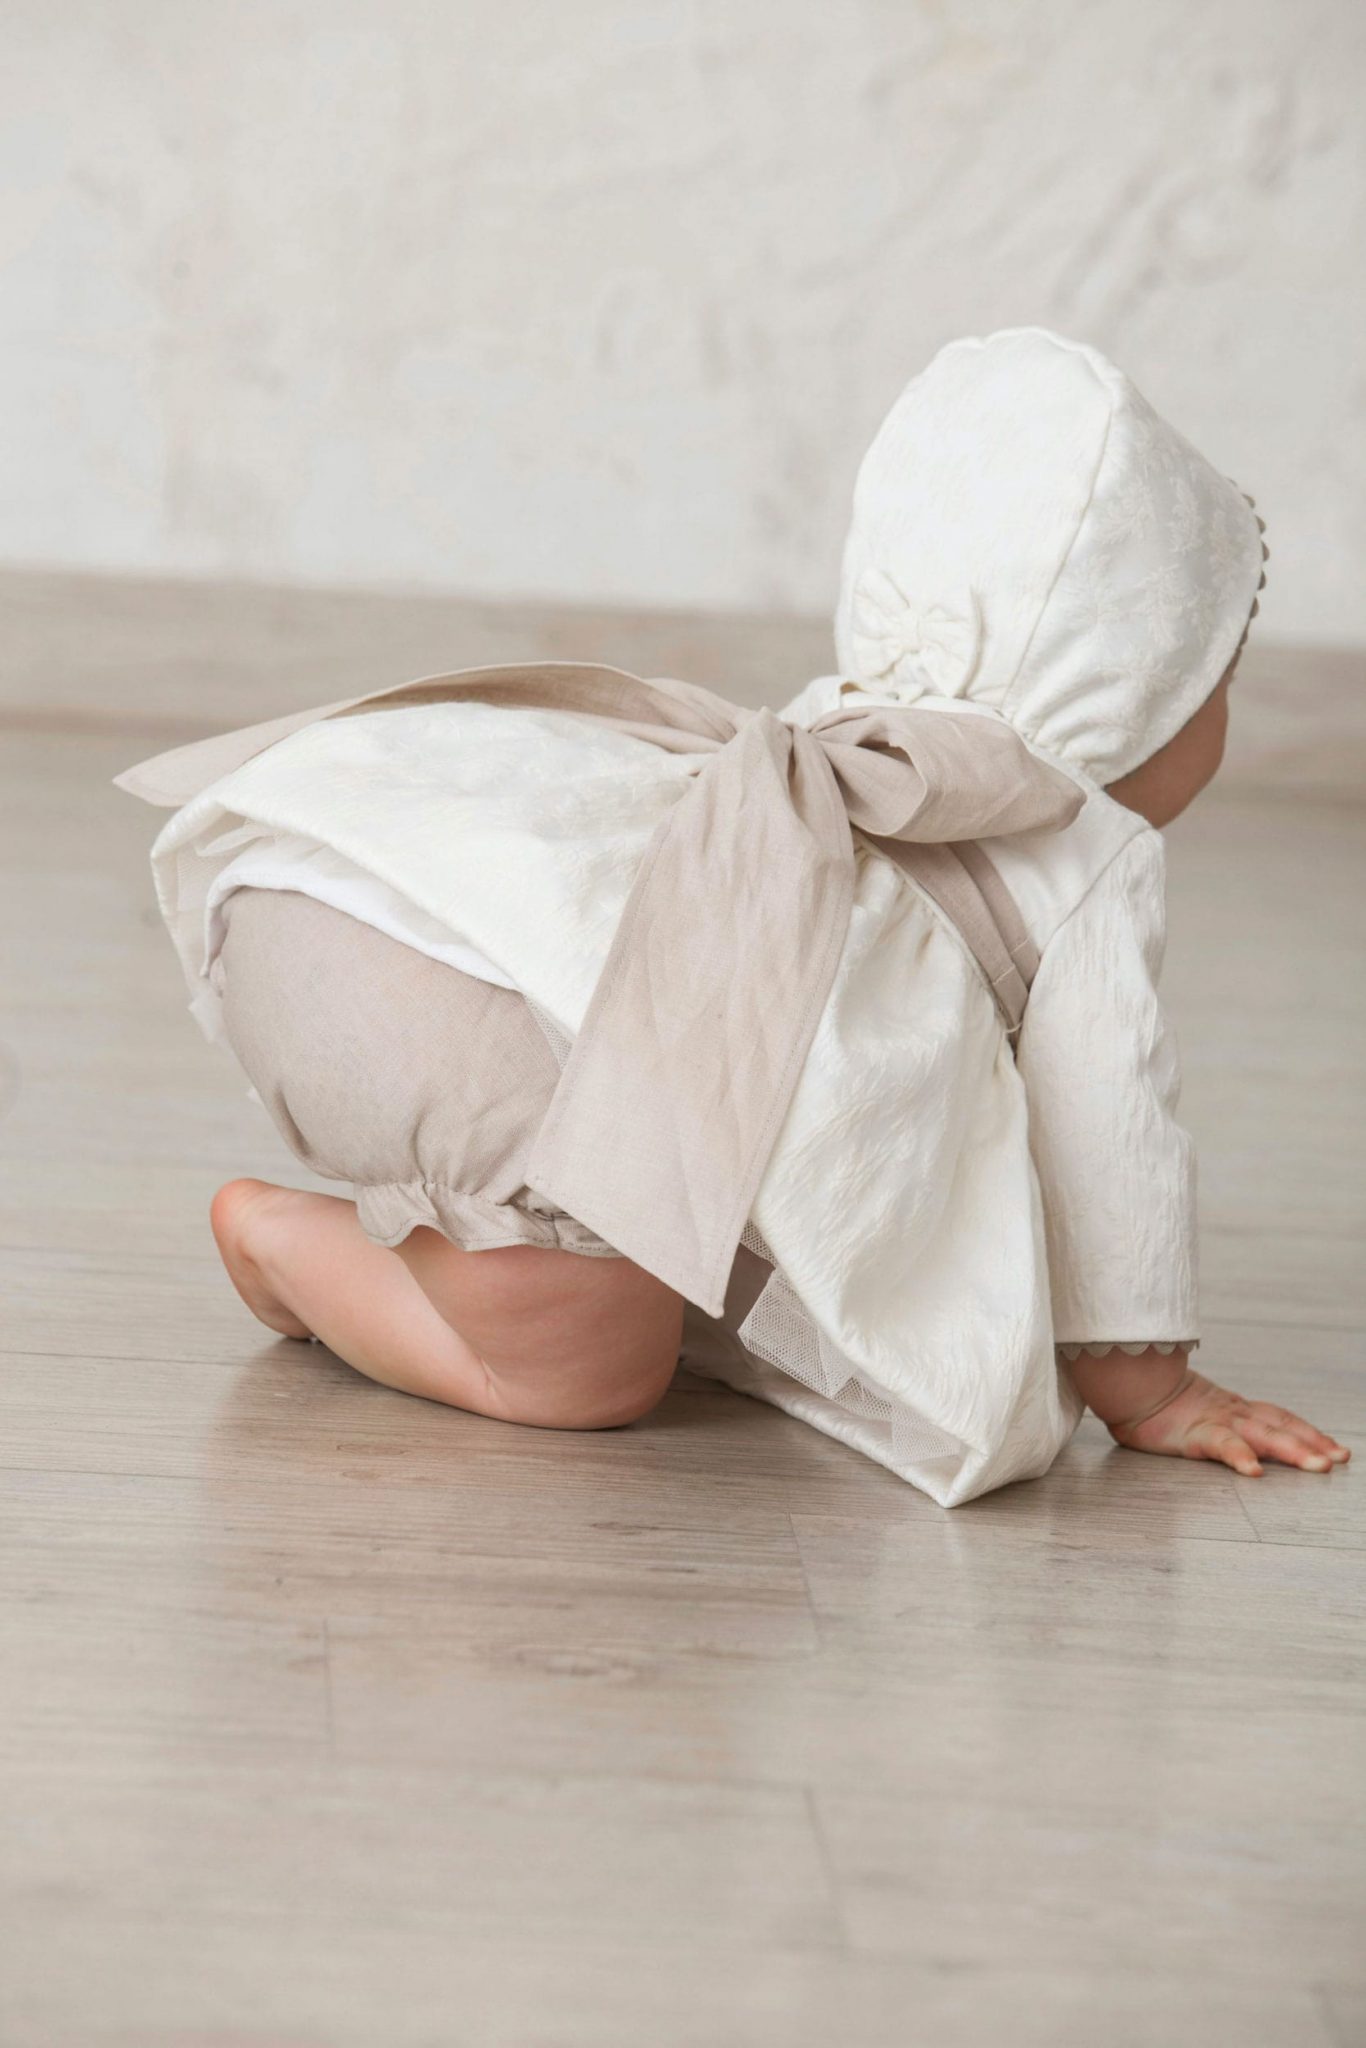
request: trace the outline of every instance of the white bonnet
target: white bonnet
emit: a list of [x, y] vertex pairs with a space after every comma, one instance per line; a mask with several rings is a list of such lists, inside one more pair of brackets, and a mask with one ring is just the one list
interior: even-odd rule
[[1244, 495], [1155, 413], [1126, 377], [1095, 350], [1035, 328], [951, 343], [906, 387], [861, 462], [844, 556], [835, 632], [840, 672], [898, 702], [943, 695], [996, 709], [1038, 750], [1106, 785], [1146, 760], [1184, 725], [1214, 688], [1242, 641], [1264, 574], [1261, 523]]

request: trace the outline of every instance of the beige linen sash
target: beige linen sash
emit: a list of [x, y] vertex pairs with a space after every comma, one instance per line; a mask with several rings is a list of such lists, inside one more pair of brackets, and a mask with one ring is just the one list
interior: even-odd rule
[[1022, 925], [986, 856], [962, 842], [1069, 824], [1085, 800], [1072, 779], [1034, 756], [1007, 724], [918, 707], [837, 708], [806, 727], [738, 707], [703, 687], [584, 664], [533, 663], [422, 679], [183, 746], [122, 772], [116, 785], [151, 802], [179, 806], [265, 748], [320, 719], [420, 703], [469, 701], [562, 711], [611, 720], [627, 733], [670, 751], [707, 757], [647, 845], [591, 1001], [530, 1156], [527, 1183], [714, 1317], [722, 1313], [738, 1243], [820, 1019], [841, 956], [853, 899], [855, 829], [920, 881], [955, 923], [977, 926], [972, 946], [1008, 1026], [1016, 1028], [1032, 961]]

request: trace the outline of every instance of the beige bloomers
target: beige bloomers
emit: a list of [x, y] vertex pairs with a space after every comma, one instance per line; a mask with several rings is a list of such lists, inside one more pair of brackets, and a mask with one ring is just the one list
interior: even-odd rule
[[360, 1224], [373, 1241], [394, 1247], [418, 1224], [431, 1226], [466, 1251], [525, 1244], [606, 1257], [622, 1256], [598, 1235], [526, 1185], [523, 1168], [561, 1069], [551, 1032], [520, 994], [434, 960], [347, 913], [298, 891], [242, 887], [224, 899], [225, 936], [213, 968], [229, 1044], [289, 1147], [306, 1166], [323, 1177], [352, 1183]]

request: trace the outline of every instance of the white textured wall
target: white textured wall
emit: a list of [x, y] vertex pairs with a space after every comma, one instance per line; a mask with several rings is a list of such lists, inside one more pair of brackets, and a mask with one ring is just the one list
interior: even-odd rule
[[1215, 461], [1255, 492], [1272, 528], [1269, 634], [1366, 641], [1365, 9], [1349, 0], [695, 0], [232, 0], [5, 0], [0, 133], [0, 559], [694, 605], [827, 609], [857, 454], [904, 379], [950, 335], [1036, 320], [1099, 343]]

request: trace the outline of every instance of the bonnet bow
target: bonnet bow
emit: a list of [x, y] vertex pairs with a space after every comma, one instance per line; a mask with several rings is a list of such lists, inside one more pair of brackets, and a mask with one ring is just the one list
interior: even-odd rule
[[913, 872], [912, 849], [944, 852], [957, 843], [1068, 824], [1085, 802], [1079, 785], [1031, 753], [1011, 727], [988, 716], [897, 706], [841, 707], [805, 726], [741, 707], [700, 686], [581, 663], [482, 668], [407, 683], [178, 747], [122, 772], [114, 783], [152, 803], [177, 807], [264, 749], [321, 719], [425, 703], [467, 701], [600, 718], [668, 751], [704, 758], [646, 846], [576, 1040], [536, 1137], [526, 1182], [714, 1317], [722, 1313], [737, 1246], [834, 981], [852, 911], [856, 832]]
[[850, 636], [859, 675], [921, 694], [955, 697], [965, 693], [975, 674], [981, 654], [984, 625], [979, 600], [970, 588], [958, 608], [941, 603], [913, 604], [889, 570], [872, 565], [861, 574], [853, 588]]

